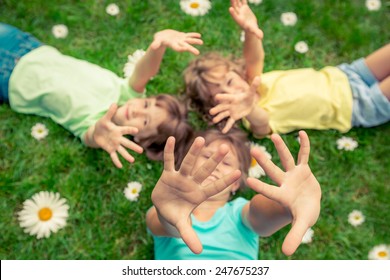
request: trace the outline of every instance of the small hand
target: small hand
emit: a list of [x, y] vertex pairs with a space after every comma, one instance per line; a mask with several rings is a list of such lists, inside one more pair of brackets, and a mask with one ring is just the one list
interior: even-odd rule
[[181, 32], [174, 30], [168, 29], [156, 33], [154, 36], [154, 40], [151, 45], [152, 50], [156, 50], [162, 46], [169, 47], [178, 52], [183, 52], [187, 51], [193, 53], [194, 55], [198, 55], [199, 51], [191, 45], [201, 45], [204, 43], [201, 39], [201, 34], [193, 32], [187, 33]]
[[229, 11], [231, 15], [236, 22], [244, 31], [253, 33], [258, 39], [262, 40], [263, 36], [263, 32], [262, 30], [258, 28], [257, 18], [256, 17], [248, 5], [246, 0], [231, 0], [231, 6], [229, 9]]
[[112, 104], [106, 114], [95, 124], [95, 128], [93, 137], [95, 142], [104, 150], [109, 154], [112, 160], [116, 167], [121, 168], [123, 167], [118, 157], [117, 152], [129, 162], [132, 163], [134, 162], [134, 158], [130, 155], [126, 149], [127, 148], [137, 153], [143, 153], [143, 148], [132, 141], [123, 136], [126, 135], [134, 135], [138, 133], [138, 129], [134, 127], [124, 126], [118, 126], [112, 122], [112, 118], [117, 110], [117, 104]]
[[253, 81], [251, 85], [246, 92], [242, 92], [226, 93], [218, 94], [214, 97], [219, 104], [214, 107], [210, 109], [209, 113], [214, 116], [213, 120], [214, 124], [219, 122], [226, 118], [228, 118], [227, 122], [225, 126], [222, 131], [223, 133], [227, 133], [233, 126], [236, 121], [241, 119], [245, 117], [251, 113], [258, 99], [257, 89], [260, 85], [261, 81], [260, 77], [256, 77]]
[[210, 197], [220, 192], [232, 184], [240, 178], [241, 172], [237, 170], [207, 185], [202, 184], [205, 179], [211, 175], [228, 152], [229, 148], [225, 145], [221, 145], [220, 149], [205, 162], [202, 166], [195, 170], [194, 167], [199, 154], [205, 143], [204, 139], [200, 137], [196, 138], [183, 161], [179, 170], [175, 171], [174, 148], [175, 141], [173, 137], [169, 137], [164, 150], [164, 170], [152, 193], [152, 201], [160, 217], [164, 219], [169, 224], [175, 227], [183, 240], [194, 253], [200, 253], [202, 250], [202, 245], [197, 235], [191, 225], [190, 215], [195, 208]]
[[282, 246], [282, 250], [284, 254], [289, 255], [293, 254], [302, 241], [302, 239], [308, 228], [315, 224], [319, 216], [320, 211], [321, 189], [319, 184], [309, 167], [308, 162], [310, 151], [310, 145], [308, 135], [303, 131], [299, 132], [301, 146], [298, 155], [298, 165], [296, 165], [290, 152], [280, 136], [274, 134], [271, 138], [278, 152], [282, 164], [285, 170], [285, 172], [280, 169], [259, 150], [252, 150], [252, 155], [265, 171], [270, 178], [277, 183], [278, 187], [270, 185], [253, 178], [247, 179], [247, 183], [252, 189], [277, 202], [287, 209], [292, 218], [292, 227], [286, 237]]

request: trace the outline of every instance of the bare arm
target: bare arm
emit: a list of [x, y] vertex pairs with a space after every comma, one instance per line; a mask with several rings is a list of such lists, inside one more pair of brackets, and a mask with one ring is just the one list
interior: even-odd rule
[[321, 189], [318, 182], [308, 166], [308, 162], [310, 150], [310, 145], [308, 137], [306, 133], [302, 131], [300, 133], [301, 147], [298, 156], [298, 165], [295, 165], [295, 161], [280, 136], [276, 135], [271, 136], [281, 160], [283, 166], [286, 171], [283, 171], [275, 165], [259, 150], [255, 149], [251, 151], [252, 155], [259, 163], [263, 168], [271, 179], [275, 181], [279, 187], [272, 186], [253, 178], [247, 179], [248, 185], [260, 194], [255, 196], [250, 202], [249, 206], [244, 207], [242, 214], [245, 221], [260, 235], [267, 236], [272, 234], [291, 222], [292, 226], [284, 241], [282, 248], [284, 254], [289, 255], [293, 254], [301, 242], [304, 235], [308, 228], [315, 224], [319, 216], [320, 211]]
[[129, 80], [129, 84], [136, 92], [143, 92], [150, 79], [158, 73], [164, 55], [167, 47], [169, 47], [176, 51], [181, 52], [187, 51], [196, 55], [200, 54], [198, 50], [191, 45], [193, 44], [198, 45], [202, 45], [201, 35], [198, 33], [185, 33], [168, 29], [155, 33], [153, 41], [147, 50], [145, 54], [136, 65], [133, 73]]
[[232, 17], [245, 33], [245, 39], [243, 51], [243, 55], [245, 60], [248, 79], [251, 82], [256, 76], [260, 76], [262, 74], [264, 61], [264, 51], [262, 42], [263, 36], [263, 32], [258, 27], [257, 19], [256, 17], [248, 5], [246, 0], [231, 0], [231, 7], [228, 9]]

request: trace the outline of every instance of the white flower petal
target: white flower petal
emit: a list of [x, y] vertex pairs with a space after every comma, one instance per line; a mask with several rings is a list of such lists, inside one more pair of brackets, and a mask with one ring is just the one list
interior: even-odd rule
[[[44, 237], [48, 238], [51, 234], [51, 232], [56, 232], [60, 229], [66, 225], [66, 219], [68, 216], [68, 211], [69, 207], [66, 203], [66, 199], [60, 198], [60, 194], [44, 191], [42, 191], [33, 195], [31, 199], [27, 200], [23, 203], [24, 207], [18, 214], [18, 219], [21, 227], [24, 228], [24, 232], [34, 235], [39, 239]], [[43, 208], [48, 208], [52, 211], [51, 216], [48, 220], [44, 221], [40, 220], [39, 211]]]
[[115, 16], [119, 14], [120, 12], [120, 10], [117, 4], [113, 3], [109, 4], [106, 8], [106, 13], [112, 16]]
[[202, 16], [208, 13], [208, 12], [211, 8], [211, 2], [208, 0], [181, 0], [180, 2], [180, 6], [182, 10], [183, 11], [187, 14], [193, 16]]
[[366, 0], [365, 4], [368, 10], [371, 11], [376, 11], [380, 9], [382, 4], [380, 0]]
[[293, 12], [286, 12], [281, 14], [281, 18], [280, 18], [282, 23], [286, 26], [294, 26], [296, 23], [298, 19], [297, 20], [297, 15]]
[[54, 37], [59, 39], [66, 38], [68, 34], [68, 29], [66, 25], [62, 24], [57, 24], [52, 27], [52, 33], [54, 36]]
[[262, 0], [248, 0], [249, 3], [256, 5], [258, 5], [262, 3]]
[[385, 244], [381, 244], [376, 246], [371, 249], [368, 255], [368, 258], [371, 260], [389, 260], [390, 258], [390, 246]]
[[298, 42], [297, 42], [294, 47], [295, 51], [299, 53], [306, 53], [309, 49], [309, 48], [306, 42], [302, 41]]

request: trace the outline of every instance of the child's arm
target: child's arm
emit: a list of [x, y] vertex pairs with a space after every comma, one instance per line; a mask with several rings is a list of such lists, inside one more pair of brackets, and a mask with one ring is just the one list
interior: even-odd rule
[[155, 33], [153, 41], [147, 50], [145, 54], [136, 65], [133, 73], [129, 80], [129, 84], [136, 92], [143, 92], [147, 83], [159, 70], [166, 48], [169, 47], [176, 51], [181, 52], [188, 51], [198, 56], [199, 51], [191, 45], [202, 45], [201, 34], [197, 33], [185, 33], [168, 29]]
[[195, 253], [201, 253], [202, 249], [202, 245], [197, 235], [191, 225], [190, 215], [195, 208], [210, 197], [220, 192], [227, 187], [235, 182], [240, 178], [241, 174], [239, 169], [205, 186], [201, 184], [218, 166], [230, 149], [226, 145], [222, 145], [217, 152], [213, 155], [201, 166], [196, 170], [193, 169], [199, 154], [204, 145], [204, 139], [200, 137], [195, 140], [183, 161], [179, 170], [177, 172], [174, 166], [174, 137], [169, 137], [164, 150], [164, 170], [152, 193], [152, 200], [155, 207], [149, 210], [147, 216], [147, 226], [153, 234], [162, 236], [181, 237], [190, 249]]
[[260, 150], [252, 150], [252, 156], [256, 159], [266, 172], [270, 178], [276, 182], [279, 187], [272, 186], [253, 178], [248, 178], [247, 182], [249, 186], [260, 194], [255, 196], [244, 208], [242, 214], [245, 221], [261, 236], [269, 236], [287, 224], [292, 223], [292, 227], [285, 239], [282, 248], [283, 253], [287, 255], [293, 254], [301, 242], [304, 235], [308, 228], [315, 224], [319, 216], [320, 211], [321, 189], [319, 184], [309, 167], [308, 162], [310, 150], [310, 145], [308, 136], [303, 130], [299, 133], [301, 145], [298, 157], [298, 165], [296, 165], [292, 156], [282, 139], [279, 135], [272, 135], [272, 139], [280, 157], [285, 172], [272, 163]]
[[256, 77], [246, 92], [227, 92], [215, 95], [215, 98], [218, 103], [215, 107], [211, 108], [209, 112], [213, 116], [213, 122], [217, 123], [226, 118], [228, 118], [225, 126], [222, 130], [223, 133], [227, 133], [232, 128], [236, 121], [246, 117], [250, 124], [250, 128], [253, 134], [260, 137], [271, 133], [271, 129], [269, 125], [269, 120], [268, 113], [263, 109], [257, 105], [257, 103], [259, 96], [256, 89], [259, 87], [261, 81], [260, 77]]
[[125, 137], [124, 135], [134, 135], [138, 132], [137, 128], [128, 126], [124, 127], [118, 126], [111, 120], [117, 109], [117, 104], [112, 104], [107, 112], [104, 116], [88, 129], [84, 136], [84, 143], [88, 146], [94, 148], [101, 148], [109, 154], [116, 167], [123, 168], [118, 156], [117, 152], [128, 161], [132, 163], [134, 159], [128, 152], [126, 148], [138, 153], [143, 153], [143, 148]]
[[245, 33], [245, 39], [243, 53], [246, 65], [246, 70], [248, 78], [248, 81], [252, 81], [256, 76], [260, 76], [262, 74], [264, 61], [264, 51], [262, 43], [263, 36], [263, 32], [259, 29], [256, 17], [248, 5], [246, 0], [231, 0], [231, 6], [228, 10], [235, 21], [241, 28]]

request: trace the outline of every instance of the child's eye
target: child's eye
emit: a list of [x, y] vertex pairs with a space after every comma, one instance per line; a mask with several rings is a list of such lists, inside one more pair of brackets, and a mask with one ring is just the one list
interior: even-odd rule
[[148, 106], [147, 100], [145, 100], [144, 106], [145, 110]]
[[227, 83], [228, 87], [229, 86], [232, 84], [232, 80], [234, 79], [229, 79]]
[[148, 125], [147, 124], [147, 119], [145, 119], [144, 122], [144, 126]]

